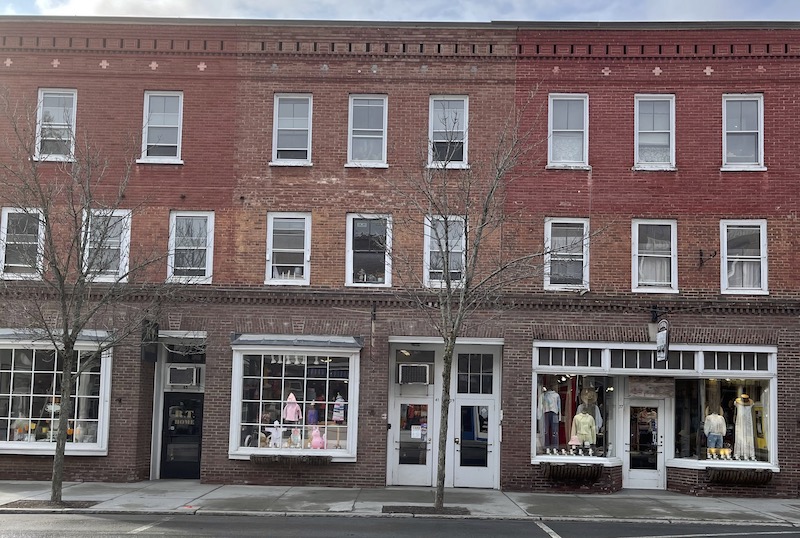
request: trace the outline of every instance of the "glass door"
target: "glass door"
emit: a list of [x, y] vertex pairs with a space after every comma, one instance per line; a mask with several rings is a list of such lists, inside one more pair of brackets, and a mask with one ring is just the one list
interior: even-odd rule
[[456, 414], [455, 419], [456, 427], [453, 438], [454, 448], [454, 464], [453, 483], [454, 487], [494, 488], [495, 479], [495, 447], [498, 427], [498, 421], [494, 414], [494, 401], [485, 399], [477, 400], [467, 399], [461, 397], [456, 401], [455, 410]]
[[203, 393], [184, 393], [164, 392], [164, 413], [160, 478], [181, 478], [196, 479], [200, 478], [200, 464], [202, 429]]
[[629, 442], [624, 460], [624, 487], [638, 489], [664, 489], [666, 484], [665, 478], [664, 455], [664, 419], [663, 415], [664, 405], [663, 400], [631, 400], [629, 404], [626, 423]]
[[394, 476], [393, 484], [400, 485], [431, 486], [433, 474], [432, 447], [432, 430], [430, 422], [431, 412], [431, 400], [416, 398], [413, 399], [406, 398], [396, 401], [394, 419], [391, 424], [394, 442], [394, 450], [391, 456], [393, 462], [392, 469]]

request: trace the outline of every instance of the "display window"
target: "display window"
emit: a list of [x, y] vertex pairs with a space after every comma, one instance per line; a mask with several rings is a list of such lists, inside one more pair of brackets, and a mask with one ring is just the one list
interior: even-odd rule
[[538, 395], [535, 406], [536, 426], [536, 455], [600, 457], [611, 457], [613, 450], [613, 418], [611, 414], [614, 394], [614, 379], [609, 377], [569, 374], [543, 374], [537, 376], [537, 387]]
[[771, 439], [769, 432], [771, 406], [769, 397], [771, 379], [726, 378], [722, 379], [676, 379], [675, 448], [675, 457], [698, 460], [767, 462], [771, 461]]

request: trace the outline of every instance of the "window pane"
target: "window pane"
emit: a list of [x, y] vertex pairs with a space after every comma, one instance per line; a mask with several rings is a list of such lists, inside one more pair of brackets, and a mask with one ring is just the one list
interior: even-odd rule
[[554, 132], [552, 135], [552, 159], [556, 162], [583, 162], [584, 149], [583, 144], [584, 137], [582, 132]]
[[671, 255], [671, 225], [647, 224], [640, 224], [638, 228], [638, 233], [639, 237], [638, 244], [639, 253], [666, 255]]
[[727, 239], [728, 237], [727, 250], [728, 256], [760, 256], [761, 233], [760, 232], [760, 227], [745, 227], [729, 226], [727, 229]]
[[558, 99], [553, 101], [553, 130], [582, 130], [584, 125], [584, 101], [581, 99]]
[[307, 148], [308, 144], [308, 130], [294, 130], [278, 129], [278, 147], [282, 149], [290, 149]]
[[754, 163], [758, 162], [758, 133], [728, 133], [726, 147], [726, 162], [731, 163]]
[[200, 246], [205, 247], [207, 238], [207, 217], [176, 217], [176, 218], [176, 239], [175, 243], [176, 247], [196, 247]]
[[550, 284], [576, 285], [581, 285], [583, 282], [583, 264], [582, 260], [553, 260], [550, 264]]
[[352, 141], [352, 156], [353, 160], [370, 161], [383, 161], [383, 138], [368, 138], [354, 137]]
[[176, 145], [178, 141], [178, 129], [171, 127], [148, 127], [148, 138], [147, 140], [148, 144], [157, 145]]

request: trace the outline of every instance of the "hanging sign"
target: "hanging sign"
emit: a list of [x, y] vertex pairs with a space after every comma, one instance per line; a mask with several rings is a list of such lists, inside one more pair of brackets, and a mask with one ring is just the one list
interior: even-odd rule
[[669, 351], [670, 324], [666, 319], [658, 321], [656, 337], [656, 357], [657, 361], [663, 361], [667, 359]]

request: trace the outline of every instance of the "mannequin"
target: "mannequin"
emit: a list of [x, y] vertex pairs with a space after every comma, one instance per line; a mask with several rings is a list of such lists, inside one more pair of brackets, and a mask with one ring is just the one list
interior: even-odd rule
[[707, 442], [708, 454], [712, 459], [716, 459], [717, 455], [721, 454], [720, 450], [723, 446], [723, 438], [726, 432], [726, 423], [724, 417], [715, 410], [705, 418], [704, 425], [704, 432], [707, 437]]
[[286, 400], [286, 404], [283, 410], [283, 417], [286, 421], [297, 422], [302, 419], [302, 411], [294, 395], [294, 393], [290, 393]]
[[561, 411], [561, 399], [557, 389], [557, 384], [553, 383], [550, 390], [545, 389], [541, 396], [540, 407], [543, 419], [544, 445], [548, 452], [554, 448], [558, 448], [559, 442], [559, 424], [562, 418]]
[[596, 443], [596, 425], [594, 417], [584, 410], [575, 415], [572, 424], [572, 428], [571, 435], [576, 437], [581, 444], [586, 445], [587, 443], [593, 445]]
[[735, 435], [734, 458], [742, 460], [755, 460], [754, 432], [752, 407], [754, 403], [747, 394], [741, 394], [734, 402], [736, 411], [735, 418]]

